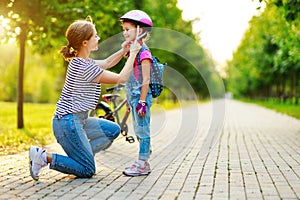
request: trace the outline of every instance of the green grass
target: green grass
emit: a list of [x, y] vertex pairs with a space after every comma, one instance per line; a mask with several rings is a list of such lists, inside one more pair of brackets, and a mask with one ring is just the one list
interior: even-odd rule
[[49, 104], [32, 104], [24, 103], [24, 129], [17, 129], [17, 107], [16, 103], [0, 102], [0, 155], [13, 154], [28, 149], [30, 145], [37, 145], [42, 146], [56, 141], [52, 133], [51, 121], [55, 107], [55, 105]]
[[[55, 138], [52, 132], [51, 121], [55, 108], [55, 104], [38, 104], [24, 103], [24, 129], [17, 129], [17, 107], [15, 103], [0, 102], [0, 155], [14, 154], [28, 149], [30, 145], [34, 145], [43, 146], [55, 142]], [[254, 101], [244, 100], [244, 101], [257, 104], [294, 117], [300, 119], [300, 105], [289, 104], [276, 101]], [[152, 113], [160, 112], [162, 110], [168, 110], [189, 105], [189, 102], [174, 103], [170, 101], [158, 102], [153, 102]], [[123, 116], [122, 114], [119, 116]]]
[[[40, 104], [24, 103], [24, 129], [17, 129], [17, 107], [16, 103], [0, 102], [0, 155], [14, 154], [28, 149], [32, 145], [43, 146], [55, 142], [55, 138], [52, 131], [52, 127], [51, 123], [52, 118], [55, 108], [55, 104]], [[152, 112], [158, 112], [162, 109], [167, 110], [173, 109], [180, 106], [184, 106], [190, 103], [184, 102], [181, 104], [168, 101], [164, 101], [163, 103], [154, 101]], [[120, 117], [122, 117], [124, 113], [123, 109], [120, 114]]]
[[285, 102], [280, 102], [276, 100], [263, 101], [259, 101], [255, 100], [256, 101], [248, 100], [244, 100], [245, 102], [254, 103], [261, 106], [274, 110], [280, 113], [286, 114], [290, 116], [294, 117], [298, 119], [300, 119], [300, 105], [296, 105], [292, 103]]

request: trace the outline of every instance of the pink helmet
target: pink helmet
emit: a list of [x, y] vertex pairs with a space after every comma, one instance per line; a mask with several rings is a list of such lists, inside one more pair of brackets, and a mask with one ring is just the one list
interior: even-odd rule
[[121, 17], [120, 16], [120, 20], [129, 20], [134, 21], [138, 23], [144, 24], [144, 25], [152, 27], [152, 21], [148, 14], [147, 14], [144, 12], [140, 10], [132, 10], [126, 13]]

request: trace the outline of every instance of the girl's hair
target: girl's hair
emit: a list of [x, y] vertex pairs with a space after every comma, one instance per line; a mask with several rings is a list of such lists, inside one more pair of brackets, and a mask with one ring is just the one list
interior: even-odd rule
[[59, 52], [60, 53], [61, 53], [65, 60], [69, 61], [72, 58], [76, 57], [79, 50], [80, 50], [82, 43], [84, 40], [88, 40], [93, 36], [95, 27], [93, 23], [91, 21], [83, 20], [80, 20], [73, 22], [68, 28], [65, 35], [68, 42], [68, 46], [63, 46]]

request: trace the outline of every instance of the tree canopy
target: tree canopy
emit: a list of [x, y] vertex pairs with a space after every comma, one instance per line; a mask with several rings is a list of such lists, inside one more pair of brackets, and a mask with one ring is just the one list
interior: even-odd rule
[[300, 59], [300, 52], [299, 48], [300, 42], [299, 27], [300, 17], [299, 13], [300, 1], [296, 0], [295, 1], [273, 0], [267, 2], [265, 8], [259, 16], [254, 16], [249, 24], [249, 28], [246, 32], [238, 48], [234, 53], [233, 58], [228, 64], [228, 69], [227, 88], [238, 96], [269, 99], [270, 98], [285, 99], [289, 97], [298, 101], [299, 91]]
[[[15, 52], [9, 56], [14, 58], [14, 62], [4, 60], [0, 65], [0, 70], [5, 72], [4, 79], [0, 84], [0, 88], [3, 88], [4, 94], [0, 95], [0, 100], [13, 101], [17, 100], [19, 117], [22, 118], [22, 101], [41, 102], [55, 102], [58, 97], [63, 81], [64, 74], [59, 66], [64, 66], [63, 60], [57, 53], [61, 46], [66, 45], [65, 32], [71, 22], [91, 16], [102, 39], [99, 50], [91, 55], [95, 58], [102, 58], [112, 53], [119, 48], [122, 40], [122, 30], [119, 17], [128, 11], [134, 9], [141, 9], [148, 13], [152, 18], [154, 26], [149, 45], [155, 55], [184, 77], [198, 96], [204, 98], [209, 97], [213, 92], [213, 96], [222, 96], [222, 84], [216, 76], [213, 62], [199, 43], [199, 37], [192, 32], [192, 21], [186, 21], [182, 19], [182, 12], [177, 6], [177, 0], [160, 1], [156, 0], [128, 0], [124, 1], [110, 0], [86, 0], [82, 1], [68, 0], [1, 0], [0, 5], [1, 43], [6, 45], [2, 50], [14, 48], [9, 42], [11, 38], [16, 38], [19, 53]], [[176, 85], [174, 81], [171, 89], [184, 92], [185, 88], [181, 84]], [[18, 85], [11, 81], [11, 77], [17, 77]], [[119, 71], [124, 61], [112, 70]], [[118, 42], [111, 40], [112, 36]], [[18, 126], [22, 128], [22, 121]], [[215, 88], [211, 92], [209, 88]]]

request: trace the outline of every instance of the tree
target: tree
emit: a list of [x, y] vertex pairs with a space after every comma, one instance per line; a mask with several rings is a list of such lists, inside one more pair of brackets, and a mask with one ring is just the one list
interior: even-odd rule
[[[82, 1], [70, 0], [0, 0], [0, 24], [9, 23], [5, 28], [5, 34], [1, 35], [1, 42], [7, 41], [11, 38], [15, 38], [18, 42], [20, 50], [19, 65], [19, 71], [17, 93], [18, 121], [17, 125], [19, 129], [24, 127], [23, 112], [23, 81], [25, 61], [25, 51], [26, 45], [31, 45], [33, 50], [34, 49], [41, 54], [52, 52], [54, 47], [65, 45], [65, 31], [69, 24], [77, 19], [83, 19], [90, 15], [94, 22], [103, 41], [114, 35], [122, 32], [118, 18], [131, 9], [141, 9], [146, 11], [152, 17], [156, 27], [163, 27], [177, 30], [182, 33], [194, 39], [198, 42], [192, 31], [192, 21], [187, 22], [182, 20], [181, 12], [176, 6], [177, 0], [170, 0], [166, 2], [145, 0], [141, 1], [137, 0], [120, 1], [114, 0], [86, 0]], [[194, 69], [189, 68], [185, 69], [179, 68], [178, 70], [183, 74], [187, 75], [196, 89], [200, 92], [199, 76], [195, 76]], [[202, 64], [201, 69], [208, 68], [209, 62], [201, 46], [198, 43], [195, 48], [200, 49], [199, 54], [193, 56]], [[194, 49], [188, 49], [186, 44], [177, 45], [176, 38], [167, 38], [168, 44], [173, 45], [174, 49], [181, 51], [185, 49], [191, 53]], [[184, 64], [184, 61], [178, 64], [178, 55], [173, 55], [167, 58], [173, 66]], [[110, 50], [115, 49], [115, 44], [109, 46]], [[157, 15], [157, 12], [164, 13], [165, 16]], [[98, 54], [93, 54], [94, 58], [99, 58]], [[106, 54], [100, 53], [104, 56]]]
[[[0, 4], [0, 21], [8, 20], [8, 26], [6, 26], [5, 34], [2, 41], [6, 41], [10, 38], [15, 38], [18, 42], [20, 50], [19, 65], [18, 77], [17, 104], [18, 115], [17, 126], [19, 128], [24, 128], [23, 111], [23, 82], [25, 59], [25, 50], [27, 41], [30, 41], [42, 53], [47, 52], [47, 48], [51, 48], [54, 40], [46, 40], [50, 37], [56, 38], [59, 37], [63, 37], [66, 25], [72, 20], [80, 14], [82, 10], [77, 8], [84, 7], [82, 3], [76, 1], [68, 2], [68, 5], [63, 3], [68, 1], [49, 0], [20, 0], [16, 1], [12, 0], [2, 0]], [[62, 15], [64, 19], [58, 23], [58, 17], [61, 17]]]
[[[20, 50], [19, 65], [18, 75], [17, 104], [18, 113], [17, 128], [24, 128], [23, 111], [23, 83], [25, 59], [25, 51], [26, 45], [29, 41], [40, 53], [47, 53], [49, 49], [56, 45], [56, 41], [60, 41], [64, 40], [64, 34], [67, 26], [76, 19], [83, 19], [92, 12], [97, 18], [101, 18], [102, 14], [100, 8], [98, 12], [93, 12], [92, 10], [97, 11], [96, 7], [103, 8], [99, 6], [99, 1], [78, 1], [74, 0], [70, 1], [64, 0], [20, 0], [16, 1], [12, 0], [2, 0], [0, 3], [0, 19], [1, 25], [8, 21], [8, 26], [4, 27], [5, 29], [1, 42], [5, 42], [14, 37], [18, 42]], [[110, 9], [113, 13], [115, 10], [112, 1], [106, 1], [111, 3], [111, 7], [105, 5], [105, 9]], [[108, 17], [108, 19], [114, 19], [109, 17]]]
[[[18, 128], [23, 128], [24, 125], [23, 120], [23, 74], [25, 55], [25, 46], [27, 38], [27, 31], [29, 31], [30, 21], [31, 23], [31, 18], [29, 15], [30, 12], [26, 12], [26, 8], [34, 6], [38, 6], [35, 1], [30, 1], [26, 3], [25, 1], [20, 1], [16, 2], [10, 1], [1, 1], [1, 14], [6, 18], [10, 19], [10, 26], [13, 30], [11, 32], [7, 32], [7, 37], [11, 36], [18, 37], [20, 48], [19, 68], [18, 85], [17, 103], [18, 115], [18, 125], [17, 123]], [[33, 13], [32, 18], [36, 18], [35, 14]]]
[[[240, 45], [235, 53], [231, 62], [229, 71], [230, 77], [227, 85], [233, 90], [240, 94], [254, 96], [252, 95], [268, 98], [273, 96], [284, 97], [288, 96], [297, 98], [299, 90], [297, 88], [299, 84], [298, 77], [300, 73], [300, 52], [298, 49], [300, 43], [297, 23], [299, 23], [298, 11], [299, 7], [295, 8], [294, 5], [300, 5], [298, 1], [269, 1], [266, 7], [260, 16], [254, 17], [250, 22], [250, 27], [246, 33]], [[233, 70], [239, 70], [238, 74]]]

